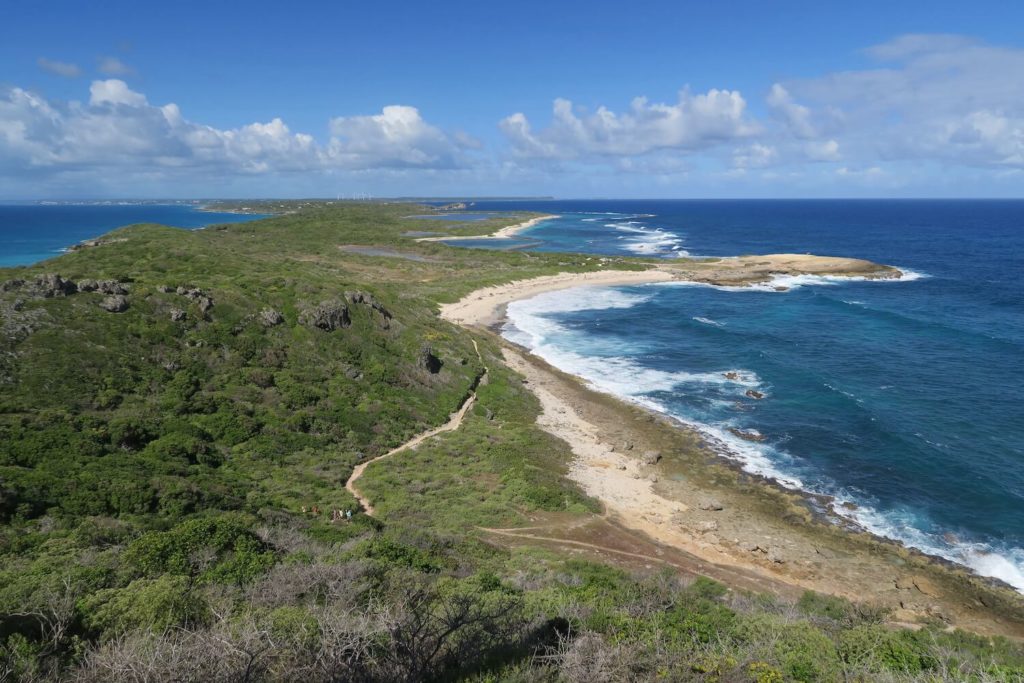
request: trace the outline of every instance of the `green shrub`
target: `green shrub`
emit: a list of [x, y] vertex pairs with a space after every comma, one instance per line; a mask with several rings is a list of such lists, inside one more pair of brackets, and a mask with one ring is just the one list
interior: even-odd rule
[[862, 625], [840, 633], [839, 650], [843, 661], [852, 666], [887, 670], [904, 673], [918, 673], [932, 668], [937, 664], [925, 645], [919, 642], [912, 632], [900, 630], [896, 631], [880, 625]]
[[265, 572], [276, 561], [273, 551], [253, 534], [245, 523], [233, 516], [225, 516], [187, 521], [166, 532], [151, 532], [144, 535], [130, 545], [126, 552], [126, 560], [144, 574], [152, 576], [164, 572], [198, 578], [205, 581], [245, 584]]
[[108, 635], [141, 628], [163, 631], [173, 626], [199, 626], [209, 617], [207, 602], [191, 585], [186, 577], [165, 575], [155, 579], [137, 579], [124, 588], [106, 589], [94, 593], [81, 602], [80, 607], [86, 627], [102, 635]]

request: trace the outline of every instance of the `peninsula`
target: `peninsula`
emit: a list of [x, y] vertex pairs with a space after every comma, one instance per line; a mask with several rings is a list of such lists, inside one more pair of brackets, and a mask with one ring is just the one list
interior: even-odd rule
[[483, 230], [503, 235], [546, 217], [520, 213], [475, 224], [432, 220], [429, 241], [406, 204], [275, 201], [272, 218], [190, 232], [147, 224], [123, 228], [50, 261], [0, 272], [0, 677], [38, 671], [38, 679], [125, 680], [125, 671], [217, 681], [251, 670], [253, 679], [360, 680], [577, 680], [582, 662], [607, 661], [607, 680], [786, 680], [1011, 678], [1024, 672], [1024, 598], [1009, 587], [866, 533], [830, 514], [826, 502], [744, 473], [686, 425], [594, 390], [501, 337], [504, 306], [518, 299], [569, 287], [686, 282], [718, 287], [781, 287], [785, 276], [900, 278], [899, 269], [856, 259], [789, 254], [669, 260], [456, 248], [441, 240]]

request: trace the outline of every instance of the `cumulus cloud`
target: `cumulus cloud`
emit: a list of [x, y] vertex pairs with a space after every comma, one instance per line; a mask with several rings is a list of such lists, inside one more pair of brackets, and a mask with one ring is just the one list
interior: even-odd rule
[[43, 70], [52, 74], [67, 78], [76, 78], [82, 75], [82, 71], [80, 67], [73, 63], [64, 62], [48, 59], [40, 56], [37, 60], [37, 65]]
[[142, 107], [148, 105], [146, 97], [140, 93], [131, 90], [124, 81], [116, 79], [93, 81], [90, 87], [90, 105], [95, 107], [106, 104], [117, 105], [124, 105], [134, 107]]
[[109, 76], [130, 76], [136, 73], [134, 69], [116, 57], [107, 56], [99, 59], [98, 66], [98, 71], [103, 74]]
[[292, 131], [280, 117], [226, 130], [188, 120], [174, 102], [157, 107], [119, 78], [91, 82], [88, 103], [51, 101], [19, 87], [0, 91], [0, 175], [29, 171], [58, 173], [70, 170], [114, 168], [165, 169], [185, 168], [250, 173], [410, 168], [451, 169], [466, 165], [463, 151], [479, 143], [466, 136], [448, 134], [424, 120], [415, 107], [390, 106], [373, 116], [340, 117], [330, 121], [330, 138], [322, 146], [309, 134]]
[[535, 132], [524, 113], [515, 113], [502, 120], [499, 126], [518, 157], [571, 160], [643, 155], [662, 150], [689, 152], [708, 148], [723, 142], [748, 137], [760, 129], [746, 114], [746, 102], [738, 91], [711, 89], [707, 93], [695, 95], [684, 89], [675, 104], [651, 103], [644, 97], [635, 98], [626, 112], [619, 115], [603, 106], [591, 113], [575, 107], [571, 101], [559, 98], [554, 101], [552, 122], [545, 128]]
[[393, 105], [384, 107], [379, 115], [338, 117], [329, 122], [332, 138], [327, 150], [328, 158], [344, 166], [354, 168], [384, 167], [401, 168], [454, 168], [464, 165], [461, 158], [463, 149], [479, 147], [479, 143], [464, 134], [451, 136], [424, 120], [416, 107]]

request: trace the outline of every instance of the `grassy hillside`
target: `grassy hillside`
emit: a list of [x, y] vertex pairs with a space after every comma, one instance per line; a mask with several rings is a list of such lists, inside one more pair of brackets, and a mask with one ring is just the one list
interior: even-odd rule
[[[475, 527], [523, 524], [531, 514], [591, 511], [596, 506], [562, 478], [569, 448], [536, 427], [537, 403], [514, 374], [500, 366], [493, 344], [481, 338], [482, 363], [468, 334], [436, 318], [436, 305], [487, 284], [562, 271], [597, 268], [596, 258], [464, 250], [410, 240], [404, 232], [427, 230], [485, 231], [492, 225], [455, 226], [409, 219], [413, 206], [306, 204], [269, 220], [191, 232], [156, 226], [134, 226], [113, 232], [95, 246], [31, 267], [0, 272], [0, 680], [513, 680], [517, 681], [680, 680], [1015, 680], [1024, 675], [1024, 654], [1013, 644], [935, 629], [891, 630], [879, 610], [809, 594], [797, 604], [729, 591], [716, 583], [651, 571], [636, 574], [530, 547], [508, 552], [483, 543]], [[462, 403], [485, 365], [491, 371], [463, 428], [368, 470], [363, 484], [379, 515], [366, 518], [343, 486], [354, 466], [441, 422]], [[355, 510], [353, 518], [332, 522], [332, 511]]]

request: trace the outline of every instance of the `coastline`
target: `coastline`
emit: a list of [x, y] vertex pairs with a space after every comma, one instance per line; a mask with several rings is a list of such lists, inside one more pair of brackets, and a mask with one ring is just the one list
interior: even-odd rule
[[561, 216], [552, 214], [532, 218], [525, 221], [502, 228], [492, 233], [481, 235], [458, 236], [460, 235], [447, 236], [425, 237], [418, 238], [414, 241], [421, 242], [440, 242], [452, 240], [469, 239], [481, 240], [482, 239], [507, 239], [513, 237], [519, 233], [535, 226], [544, 221], [558, 218]]
[[488, 327], [501, 321], [503, 317], [503, 307], [509, 303], [547, 292], [584, 286], [611, 286], [665, 282], [677, 279], [669, 269], [657, 268], [651, 270], [635, 271], [612, 270], [581, 273], [564, 273], [525, 280], [519, 280], [474, 291], [456, 302], [439, 306], [441, 318], [465, 326], [479, 326]]
[[[567, 477], [604, 506], [606, 519], [660, 545], [684, 552], [727, 573], [737, 571], [805, 589], [883, 605], [893, 609], [893, 622], [905, 625], [937, 619], [981, 632], [1024, 638], [1024, 624], [993, 617], [987, 610], [994, 604], [1004, 605], [1008, 614], [1021, 607], [1019, 594], [958, 565], [833, 521], [822, 523], [823, 514], [814, 511], [813, 495], [787, 489], [770, 480], [746, 474], [711, 449], [700, 435], [686, 425], [587, 386], [583, 380], [555, 368], [496, 334], [507, 365], [527, 379], [523, 386], [534, 394], [543, 406], [538, 426], [571, 445], [574, 456]], [[545, 292], [581, 286], [607, 286], [677, 281], [722, 286], [748, 286], [791, 275], [898, 279], [905, 273], [859, 260], [795, 255], [771, 255], [672, 264], [645, 271], [616, 271], [548, 276], [480, 289], [441, 309], [442, 318], [471, 329], [491, 332], [502, 322], [506, 304]], [[651, 456], [652, 448], [665, 455], [664, 459]]]

